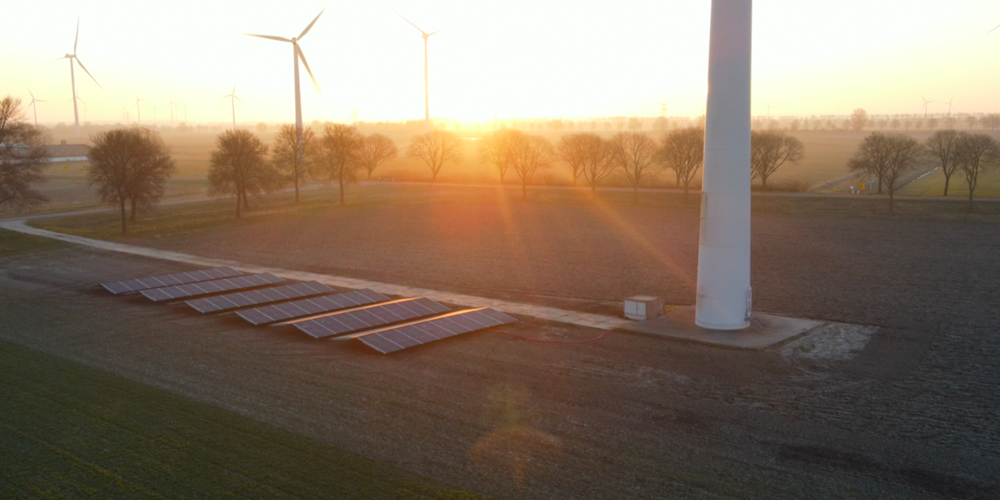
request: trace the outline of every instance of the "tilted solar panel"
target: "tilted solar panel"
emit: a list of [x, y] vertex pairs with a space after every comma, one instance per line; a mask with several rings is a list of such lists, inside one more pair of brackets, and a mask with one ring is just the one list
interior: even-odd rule
[[315, 338], [324, 338], [359, 330], [372, 328], [449, 311], [450, 309], [430, 299], [424, 298], [406, 299], [381, 305], [376, 305], [317, 318], [293, 323], [297, 329]]
[[457, 312], [441, 316], [394, 327], [389, 327], [370, 332], [363, 332], [353, 335], [349, 335], [338, 339], [356, 338], [366, 345], [384, 354], [388, 354], [412, 347], [478, 330], [515, 322], [515, 318], [490, 308], [485, 308]]
[[223, 279], [145, 290], [140, 293], [147, 298], [155, 302], [161, 302], [183, 298], [263, 286], [283, 282], [283, 279], [268, 273], [253, 275], [248, 275]]
[[127, 293], [157, 288], [233, 277], [243, 275], [240, 272], [228, 267], [215, 268], [155, 276], [104, 283], [100, 285], [110, 292], [117, 295]]
[[324, 284], [314, 281], [265, 288], [190, 300], [185, 304], [202, 313], [208, 313], [228, 310], [322, 294], [335, 292], [335, 290]]
[[368, 289], [364, 289], [340, 294], [323, 296], [248, 309], [236, 312], [237, 315], [254, 325], [268, 324], [295, 318], [336, 311], [342, 309], [372, 304], [390, 300], [388, 297]]

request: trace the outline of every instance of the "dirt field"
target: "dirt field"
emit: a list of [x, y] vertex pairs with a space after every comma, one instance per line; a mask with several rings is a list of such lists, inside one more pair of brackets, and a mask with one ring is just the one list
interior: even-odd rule
[[[1000, 307], [999, 232], [995, 223], [956, 220], [868, 219], [759, 213], [754, 216], [753, 283], [759, 311], [880, 326], [861, 351], [839, 359], [808, 356], [795, 349], [743, 352], [617, 333], [595, 343], [572, 345], [532, 342], [486, 331], [384, 357], [353, 343], [311, 342], [280, 328], [251, 328], [225, 317], [207, 318], [137, 300], [113, 298], [92, 288], [97, 282], [182, 269], [166, 263], [74, 248], [11, 257], [0, 261], [0, 337], [211, 404], [464, 489], [504, 498], [814, 497], [991, 498], [1000, 495], [1000, 437], [996, 424]], [[426, 199], [403, 204], [359, 205], [308, 215], [132, 243], [242, 261], [614, 314], [624, 296], [639, 293], [662, 295], [672, 304], [693, 304], [698, 222], [697, 208], [632, 207], [624, 204], [578, 206], [543, 202], [515, 203], [481, 194], [464, 201]], [[524, 319], [509, 331], [545, 339], [583, 339], [601, 332]]]

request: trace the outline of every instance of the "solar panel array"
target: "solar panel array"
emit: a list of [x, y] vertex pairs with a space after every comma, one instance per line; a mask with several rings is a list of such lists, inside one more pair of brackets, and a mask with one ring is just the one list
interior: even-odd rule
[[110, 292], [117, 295], [151, 289], [232, 277], [243, 275], [242, 273], [228, 267], [215, 268], [140, 278], [104, 283], [100, 285]]
[[396, 327], [391, 327], [368, 333], [363, 332], [353, 337], [370, 347], [384, 354], [388, 354], [419, 345], [469, 332], [515, 322], [515, 318], [490, 308], [486, 308], [458, 312], [441, 317], [426, 320]]
[[301, 331], [315, 338], [325, 338], [363, 329], [367, 329], [450, 311], [447, 307], [427, 298], [419, 298], [400, 301], [382, 305], [377, 305], [355, 310], [348, 311], [305, 321], [293, 323], [295, 327]]
[[316, 297], [249, 309], [235, 312], [237, 315], [252, 324], [257, 325], [268, 324], [295, 318], [330, 312], [348, 308], [389, 301], [388, 297], [368, 289], [345, 293]]
[[197, 299], [186, 301], [187, 305], [202, 313], [208, 313], [228, 310], [257, 305], [335, 292], [335, 290], [324, 284], [314, 281], [300, 283], [259, 289]]
[[185, 301], [187, 305], [202, 313], [241, 309], [236, 314], [253, 325], [259, 325], [284, 322], [315, 338], [357, 339], [384, 355], [461, 334], [514, 322], [515, 318], [490, 308], [475, 309], [453, 312], [447, 307], [429, 298], [412, 298], [390, 301], [389, 297], [368, 289], [336, 294], [334, 289], [316, 281], [274, 286], [286, 280], [269, 273], [245, 275], [228, 267], [216, 268], [105, 283], [100, 284], [110, 292], [117, 295], [136, 291], [156, 303], [205, 295], [212, 295]]
[[214, 293], [218, 293], [279, 283], [285, 280], [269, 273], [253, 275], [248, 275], [231, 278], [152, 289], [141, 291], [142, 295], [155, 302], [159, 302]]

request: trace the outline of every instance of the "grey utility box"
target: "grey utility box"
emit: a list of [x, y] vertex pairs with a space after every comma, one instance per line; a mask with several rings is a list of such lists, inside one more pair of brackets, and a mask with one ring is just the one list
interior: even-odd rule
[[651, 296], [634, 296], [625, 300], [624, 305], [624, 313], [627, 318], [633, 320], [645, 320], [655, 318], [662, 315], [663, 307], [662, 299]]

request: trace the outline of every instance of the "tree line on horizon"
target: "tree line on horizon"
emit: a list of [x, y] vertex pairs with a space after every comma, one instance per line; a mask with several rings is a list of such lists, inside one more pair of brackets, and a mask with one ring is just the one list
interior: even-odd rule
[[[310, 126], [299, 133], [293, 125], [281, 125], [270, 147], [248, 129], [227, 130], [218, 135], [211, 156], [208, 177], [211, 196], [232, 196], [236, 202], [236, 218], [249, 206], [249, 197], [293, 187], [297, 203], [302, 185], [309, 180], [338, 185], [340, 203], [345, 204], [345, 188], [366, 172], [368, 180], [379, 166], [398, 155], [397, 145], [386, 134], [361, 134], [355, 126], [328, 123], [318, 136]], [[628, 182], [638, 203], [638, 187], [657, 172], [672, 171], [676, 188], [683, 188], [686, 197], [704, 162], [704, 127], [693, 126], [663, 132], [657, 139], [644, 132], [621, 131], [608, 138], [592, 132], [565, 134], [554, 144], [543, 136], [509, 128], [493, 131], [479, 141], [479, 161], [494, 168], [502, 185], [511, 171], [518, 178], [523, 198], [537, 173], [561, 160], [571, 169], [574, 186], [582, 180], [593, 191], [614, 173]], [[907, 134], [874, 132], [866, 136], [848, 163], [849, 170], [877, 179], [876, 192], [889, 194], [889, 210], [893, 210], [895, 194], [908, 172], [933, 160], [945, 176], [944, 196], [948, 196], [952, 177], [959, 172], [969, 188], [969, 211], [973, 210], [974, 195], [981, 173], [1000, 167], [1000, 143], [989, 134], [940, 129], [922, 143]], [[95, 188], [102, 202], [118, 207], [123, 235], [141, 212], [153, 207], [163, 197], [166, 182], [176, 170], [168, 148], [156, 130], [128, 126], [94, 134], [87, 176], [88, 185]], [[20, 100], [8, 97], [0, 101], [0, 208], [28, 208], [45, 200], [32, 186], [43, 181], [44, 145], [49, 136], [43, 127], [34, 127], [25, 119]], [[795, 163], [804, 158], [804, 145], [799, 139], [781, 130], [751, 130], [751, 178], [767, 190], [769, 178], [785, 163]], [[446, 165], [462, 162], [464, 148], [459, 137], [451, 132], [436, 129], [412, 138], [405, 155], [422, 162], [430, 171], [432, 183]], [[860, 107], [852, 116], [857, 128], [872, 121]]]

